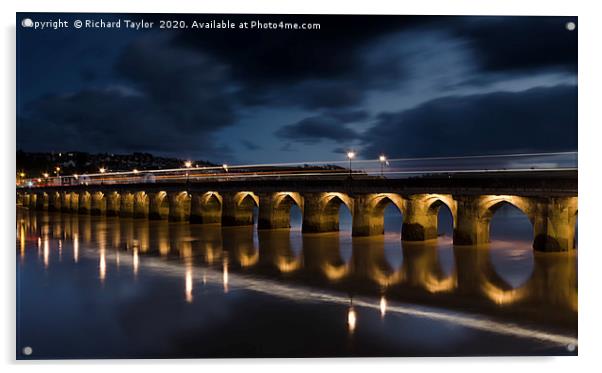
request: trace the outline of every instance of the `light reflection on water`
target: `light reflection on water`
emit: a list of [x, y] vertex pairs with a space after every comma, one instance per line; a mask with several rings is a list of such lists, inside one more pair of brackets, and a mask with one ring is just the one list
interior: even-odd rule
[[[445, 348], [434, 342], [420, 341], [421, 345], [396, 349], [388, 345], [377, 351], [362, 345], [361, 329], [371, 323], [361, 310], [369, 305], [377, 310], [380, 323], [388, 328], [379, 332], [372, 328], [371, 338], [390, 339], [401, 313], [431, 319], [427, 327], [431, 333], [451, 339], [459, 337], [444, 334], [447, 327], [437, 324], [445, 322], [478, 329], [483, 324], [482, 331], [504, 334], [501, 326], [508, 322], [525, 326], [514, 330], [513, 338], [523, 338], [536, 329], [541, 341], [570, 341], [576, 333], [577, 300], [576, 253], [546, 254], [533, 253], [530, 240], [520, 237], [522, 226], [512, 234], [517, 221], [513, 215], [492, 224], [493, 242], [487, 248], [454, 247], [444, 216], [440, 218], [441, 238], [425, 243], [400, 243], [401, 216], [395, 210], [385, 218], [385, 236], [351, 238], [350, 220], [345, 220], [342, 210], [341, 233], [302, 235], [300, 231], [300, 216], [292, 215], [291, 230], [256, 231], [253, 227], [222, 228], [216, 225], [196, 225], [132, 219], [111, 218], [20, 210], [17, 230], [21, 284], [34, 286], [38, 262], [50, 276], [59, 271], [73, 283], [72, 297], [85, 297], [78, 293], [93, 285], [83, 283], [79, 277], [84, 275], [55, 262], [60, 255], [72, 253], [73, 261], [67, 264], [86, 266], [88, 261], [96, 262], [96, 277], [106, 293], [115, 286], [112, 281], [129, 288], [138, 277], [162, 284], [166, 275], [178, 271], [180, 300], [192, 307], [210, 307], [211, 303], [222, 304], [220, 312], [238, 319], [246, 306], [255, 303], [273, 308], [273, 299], [246, 294], [249, 290], [260, 291], [270, 296], [279, 296], [243, 279], [268, 280], [267, 290], [283, 287], [296, 289], [296, 308], [312, 300], [300, 295], [308, 291], [343, 303], [349, 298], [345, 321], [347, 330], [353, 332], [354, 343], [345, 350], [325, 354], [330, 356], [369, 355], [413, 355], [446, 354]], [[293, 353], [249, 353], [244, 349], [205, 355], [201, 353], [184, 354], [181, 347], [176, 351], [161, 349], [152, 353], [172, 356], [298, 356]], [[171, 293], [160, 285], [153, 289], [156, 298], [149, 299], [158, 309], [171, 309]], [[486, 353], [547, 353], [540, 347], [520, 350], [516, 347], [490, 345]], [[423, 307], [437, 307], [433, 317], [407, 306], [408, 302]], [[223, 305], [224, 300], [245, 298], [240, 311]], [[22, 296], [27, 304], [34, 304], [41, 298], [35, 290]], [[309, 319], [324, 318], [324, 305], [303, 316]], [[482, 341], [457, 353], [479, 354]], [[401, 346], [413, 337], [396, 335], [394, 342]], [[121, 299], [106, 301], [116, 308], [129, 301]], [[38, 261], [31, 262], [31, 249], [38, 250]], [[451, 317], [459, 312], [481, 317]], [[505, 235], [494, 229], [497, 225], [505, 225]], [[21, 326], [28, 322], [28, 312], [23, 312]], [[217, 283], [221, 288], [221, 296], [212, 290]], [[148, 333], [152, 334], [159, 327], [155, 324]], [[332, 344], [339, 338], [330, 336]], [[220, 277], [213, 281], [216, 270]], [[132, 300], [142, 295], [131, 294]], [[498, 321], [483, 321], [482, 317]], [[98, 333], [104, 328], [97, 324]]]

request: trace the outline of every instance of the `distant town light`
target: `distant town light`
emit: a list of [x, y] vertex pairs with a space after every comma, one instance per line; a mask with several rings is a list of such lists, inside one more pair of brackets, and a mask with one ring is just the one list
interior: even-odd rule
[[222, 166], [227, 173], [228, 170], [228, 165], [227, 164], [223, 164]]
[[102, 166], [99, 170], [100, 173], [105, 173], [106, 171], [107, 170], [103, 167]]
[[27, 175], [23, 172], [22, 172], [19, 174], [21, 178], [25, 177]]
[[47, 173], [43, 173], [43, 177], [46, 178], [50, 177], [49, 176], [49, 174]]
[[133, 169], [133, 173], [136, 174], [140, 172], [136, 169]]
[[57, 166], [55, 169], [58, 173], [61, 169], [61, 168]]
[[192, 167], [192, 162], [190, 161], [186, 161], [185, 163], [185, 167], [188, 168]]
[[381, 154], [379, 157], [380, 162], [386, 162], [387, 159], [385, 155]]
[[73, 177], [76, 179], [78, 179], [79, 175], [77, 174], [73, 174]]

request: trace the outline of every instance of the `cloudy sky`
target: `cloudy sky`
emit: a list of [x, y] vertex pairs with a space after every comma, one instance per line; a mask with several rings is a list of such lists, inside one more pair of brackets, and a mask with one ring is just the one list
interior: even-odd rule
[[[277, 21], [321, 23], [320, 30], [151, 30], [147, 31], [82, 29], [36, 30], [20, 27], [17, 31], [17, 148], [29, 151], [149, 152], [154, 154], [232, 163], [339, 160], [346, 149], [355, 149], [361, 159], [376, 159], [381, 152], [391, 157], [446, 156], [565, 151], [577, 151], [577, 30], [568, 31], [565, 24], [578, 21], [575, 17], [493, 17], [208, 15], [168, 16], [185, 20]], [[25, 16], [35, 20], [115, 19], [119, 18], [157, 20], [165, 17], [154, 15], [17, 14], [18, 25]]]

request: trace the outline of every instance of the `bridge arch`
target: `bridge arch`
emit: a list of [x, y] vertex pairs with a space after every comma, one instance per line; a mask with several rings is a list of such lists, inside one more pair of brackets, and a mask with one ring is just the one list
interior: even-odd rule
[[49, 195], [45, 192], [41, 192], [43, 193], [37, 193], [36, 197], [35, 204], [36, 209], [41, 210], [45, 210], [48, 208], [49, 204]]
[[210, 191], [202, 194], [193, 193], [191, 197], [191, 204], [190, 221], [194, 223], [206, 224], [219, 223], [221, 222], [223, 198], [218, 192]]
[[489, 197], [484, 197], [481, 206], [482, 210], [481, 214], [482, 224], [482, 233], [484, 242], [491, 242], [491, 224], [495, 214], [502, 208], [509, 206], [521, 212], [529, 220], [531, 227], [531, 236], [534, 237], [534, 229], [537, 206], [524, 197], [512, 196], [487, 196]]
[[451, 231], [452, 233], [456, 226], [457, 214], [457, 204], [454, 200], [451, 195], [434, 194], [436, 195], [430, 195], [426, 198], [425, 202], [427, 205], [427, 216], [434, 220], [435, 230], [438, 236], [441, 231], [441, 217], [440, 213], [443, 211], [447, 211], [451, 217]]

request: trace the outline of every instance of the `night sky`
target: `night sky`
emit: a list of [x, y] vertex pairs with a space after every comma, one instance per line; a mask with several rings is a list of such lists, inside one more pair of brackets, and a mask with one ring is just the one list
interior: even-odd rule
[[[160, 155], [233, 163], [341, 160], [347, 148], [357, 150], [359, 159], [376, 159], [381, 152], [391, 157], [410, 157], [569, 151], [577, 151], [577, 30], [567, 31], [566, 22], [577, 22], [576, 17], [511, 17], [203, 15], [166, 16], [122, 14], [121, 18], [153, 20], [164, 19], [251, 21], [255, 19], [321, 23], [321, 30], [152, 30], [148, 31], [83, 29], [38, 30], [17, 27], [17, 149], [29, 151], [147, 152]], [[17, 14], [17, 25], [26, 16], [34, 20], [116, 19], [117, 15], [25, 14]]]

